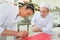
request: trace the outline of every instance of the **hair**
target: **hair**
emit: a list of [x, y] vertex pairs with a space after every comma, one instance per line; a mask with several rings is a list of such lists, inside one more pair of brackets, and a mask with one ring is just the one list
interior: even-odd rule
[[26, 6], [26, 9], [31, 9], [33, 12], [34, 14], [34, 6], [35, 5], [31, 4], [26, 3], [28, 4], [24, 4], [20, 7]]

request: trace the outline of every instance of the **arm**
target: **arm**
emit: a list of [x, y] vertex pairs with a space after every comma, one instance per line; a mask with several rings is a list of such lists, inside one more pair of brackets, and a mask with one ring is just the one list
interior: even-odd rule
[[20, 31], [20, 32], [8, 30], [4, 30], [1, 34], [1, 36], [13, 36], [20, 37], [18, 38], [24, 37], [28, 35], [28, 32], [24, 31]]
[[28, 33], [25, 31], [21, 31], [19, 32], [11, 30], [6, 30], [6, 27], [4, 26], [5, 22], [7, 19], [6, 20], [7, 16], [6, 18], [7, 15], [3, 14], [0, 14], [0, 36], [14, 36], [21, 37], [25, 37]]
[[[4, 26], [4, 22], [5, 20], [2, 20], [3, 18], [0, 17], [0, 34], [1, 36], [17, 36], [17, 37], [24, 37], [29, 34], [26, 31], [20, 31], [21, 32], [13, 31], [13, 30], [5, 30], [7, 28], [3, 27]], [[5, 18], [4, 19], [5, 19]]]
[[[19, 32], [11, 30], [4, 30], [7, 28], [3, 27], [5, 22], [4, 23], [5, 19], [5, 17], [4, 18], [2, 17], [0, 17], [0, 35], [3, 36], [14, 36], [21, 37], [25, 37], [28, 33], [25, 31], [21, 31]], [[4, 19], [3, 21], [2, 19], [3, 19]]]
[[33, 25], [33, 32], [42, 32], [42, 29], [39, 28], [35, 25]]
[[36, 24], [36, 19], [38, 15], [39, 14], [35, 13], [31, 21], [31, 26], [32, 24], [33, 30], [31, 31], [36, 32], [41, 32], [43, 31], [39, 28], [38, 27]]
[[36, 32], [48, 32], [52, 31], [53, 26], [53, 22], [49, 21], [46, 27], [42, 28], [38, 28], [38, 26], [37, 25], [33, 25], [33, 31]]
[[7, 15], [1, 14], [0, 15], [0, 35], [3, 36], [10, 36], [8, 35], [12, 36], [16, 36], [17, 32], [17, 31], [5, 30], [7, 28], [3, 27], [6, 19], [7, 19]]
[[53, 26], [53, 22], [51, 21], [49, 21], [47, 25], [47, 27], [43, 28], [42, 27], [43, 32], [48, 32], [52, 31]]
[[18, 32], [17, 31], [5, 30], [1, 33], [1, 36], [17, 36]]

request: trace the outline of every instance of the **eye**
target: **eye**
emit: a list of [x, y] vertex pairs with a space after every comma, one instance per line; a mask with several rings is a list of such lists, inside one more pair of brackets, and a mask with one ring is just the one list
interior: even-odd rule
[[30, 13], [27, 14], [30, 15]]
[[39, 11], [42, 12], [46, 12], [44, 11]]

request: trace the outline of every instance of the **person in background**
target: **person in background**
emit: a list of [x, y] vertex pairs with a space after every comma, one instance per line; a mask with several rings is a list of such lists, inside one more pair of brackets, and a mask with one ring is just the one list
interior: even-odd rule
[[34, 14], [32, 19], [31, 22], [33, 28], [33, 32], [35, 32], [35, 34], [44, 33], [42, 32], [52, 35], [53, 22], [53, 17], [51, 12], [50, 11], [50, 5], [45, 2], [42, 2], [40, 5], [40, 11]]
[[18, 22], [17, 19], [20, 15], [20, 18], [21, 16], [20, 21], [22, 17], [23, 18], [27, 17], [33, 14], [34, 12], [34, 5], [32, 4], [27, 4], [23, 5], [20, 9], [19, 7], [12, 4], [8, 2], [5, 2], [1, 4], [0, 7], [0, 36], [15, 36], [21, 38], [22, 36], [22, 38], [28, 35], [28, 32], [24, 30], [25, 31], [19, 31], [18, 33], [17, 28], [16, 22], [17, 23]]

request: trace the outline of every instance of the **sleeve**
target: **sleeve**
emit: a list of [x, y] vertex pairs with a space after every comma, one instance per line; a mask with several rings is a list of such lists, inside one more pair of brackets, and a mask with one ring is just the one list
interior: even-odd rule
[[53, 27], [53, 17], [54, 16], [50, 15], [48, 25], [47, 23], [47, 27], [43, 28], [42, 27], [43, 32], [51, 32]]
[[31, 25], [34, 25], [36, 20], [37, 13], [35, 13], [32, 18], [31, 23]]
[[52, 31], [53, 25], [54, 24], [50, 21], [49, 23], [48, 21], [47, 27], [43, 28], [42, 27], [43, 32], [48, 32]]
[[0, 37], [1, 35], [1, 34], [4, 30], [5, 28], [0, 27]]
[[8, 13], [6, 9], [7, 7], [6, 8], [5, 4], [1, 4], [3, 5], [0, 5], [0, 35], [1, 37], [1, 33], [5, 30], [5, 27], [3, 27], [4, 25], [5, 19], [6, 21], [7, 13]]
[[0, 14], [0, 35], [1, 37], [1, 33], [5, 30], [5, 28], [4, 26], [3, 28], [4, 24], [5, 17], [2, 17]]

